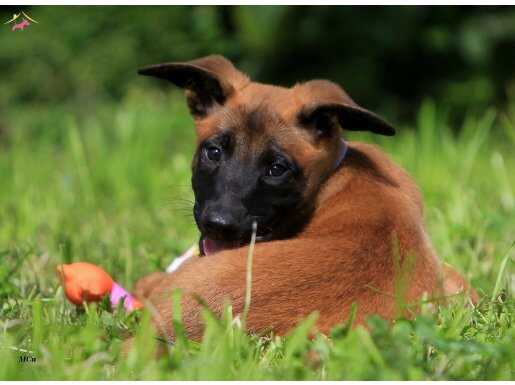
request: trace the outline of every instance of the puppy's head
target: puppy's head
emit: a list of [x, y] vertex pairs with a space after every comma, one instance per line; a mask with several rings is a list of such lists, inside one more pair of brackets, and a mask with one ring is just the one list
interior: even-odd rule
[[385, 135], [394, 135], [394, 129], [377, 115], [360, 107], [337, 84], [324, 80], [314, 80], [288, 88], [278, 87], [253, 82], [222, 56], [209, 56], [188, 62], [159, 64], [141, 69], [140, 74], [164, 78], [185, 89], [188, 105], [195, 122], [198, 145], [193, 161], [192, 183], [195, 196], [194, 215], [201, 234], [201, 248], [206, 255], [222, 249], [237, 247], [249, 242], [253, 221], [257, 223], [257, 241], [288, 238], [296, 234], [307, 224], [314, 209], [315, 199], [321, 185], [336, 168], [342, 149], [341, 130], [365, 130]]

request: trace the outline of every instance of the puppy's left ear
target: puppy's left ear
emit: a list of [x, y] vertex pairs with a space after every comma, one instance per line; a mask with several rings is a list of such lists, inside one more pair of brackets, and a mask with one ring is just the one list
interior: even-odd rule
[[313, 127], [319, 136], [327, 135], [331, 133], [337, 122], [344, 130], [361, 131], [368, 131], [382, 135], [391, 136], [395, 134], [395, 128], [379, 116], [372, 112], [356, 104], [341, 87], [327, 80], [314, 80], [297, 86], [304, 102], [304, 106], [298, 114], [298, 120], [301, 125]]
[[138, 74], [165, 79], [179, 87], [185, 89], [188, 105], [193, 116], [199, 118], [206, 116], [216, 107], [224, 104], [234, 91], [244, 86], [249, 80], [244, 74], [237, 70], [231, 62], [222, 56], [218, 55], [212, 55], [190, 61], [182, 62], [165, 63], [148, 66], [138, 70]]

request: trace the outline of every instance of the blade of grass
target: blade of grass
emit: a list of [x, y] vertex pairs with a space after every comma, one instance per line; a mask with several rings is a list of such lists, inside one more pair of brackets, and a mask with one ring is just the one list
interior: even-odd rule
[[257, 223], [253, 222], [252, 228], [252, 232], [251, 241], [249, 245], [248, 253], [247, 257], [246, 276], [246, 281], [245, 300], [244, 304], [243, 317], [242, 322], [244, 328], [246, 323], [248, 313], [250, 308], [251, 301], [252, 279], [252, 271], [253, 255], [256, 239], [257, 227]]
[[491, 300], [493, 302], [499, 293], [501, 289], [502, 281], [503, 278], [508, 264], [508, 262], [511, 258], [510, 252], [513, 248], [515, 245], [515, 240], [510, 246], [506, 254], [501, 263], [501, 264], [492, 295]]

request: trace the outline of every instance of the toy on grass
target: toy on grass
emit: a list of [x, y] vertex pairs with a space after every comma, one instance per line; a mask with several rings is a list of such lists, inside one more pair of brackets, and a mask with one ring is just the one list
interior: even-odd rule
[[142, 304], [109, 276], [104, 270], [94, 264], [83, 262], [70, 263], [57, 266], [57, 271], [62, 283], [65, 294], [69, 301], [79, 306], [86, 302], [100, 302], [104, 296], [109, 295], [111, 305], [114, 309], [123, 299], [123, 305], [126, 311], [130, 311], [141, 308]]
[[[62, 283], [65, 294], [69, 301], [79, 306], [85, 303], [101, 301], [106, 295], [109, 295], [111, 305], [114, 309], [122, 299], [125, 310], [130, 311], [144, 307], [143, 305], [120, 285], [112, 279], [110, 275], [101, 268], [93, 264], [85, 262], [75, 262], [77, 263], [57, 265], [57, 271]], [[167, 273], [173, 273], [185, 262], [192, 257], [199, 256], [198, 246], [194, 245], [187, 250], [184, 254], [178, 257], [170, 264], [166, 270]]]

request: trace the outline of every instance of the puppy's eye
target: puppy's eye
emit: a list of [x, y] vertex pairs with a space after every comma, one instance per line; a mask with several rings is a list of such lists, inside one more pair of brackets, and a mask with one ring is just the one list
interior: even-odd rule
[[282, 175], [287, 171], [288, 171], [288, 168], [283, 165], [278, 163], [275, 163], [268, 169], [267, 174], [269, 176], [274, 177], [278, 177]]
[[208, 146], [205, 150], [207, 158], [212, 161], [216, 162], [220, 160], [221, 158], [222, 153], [221, 149], [215, 146]]

